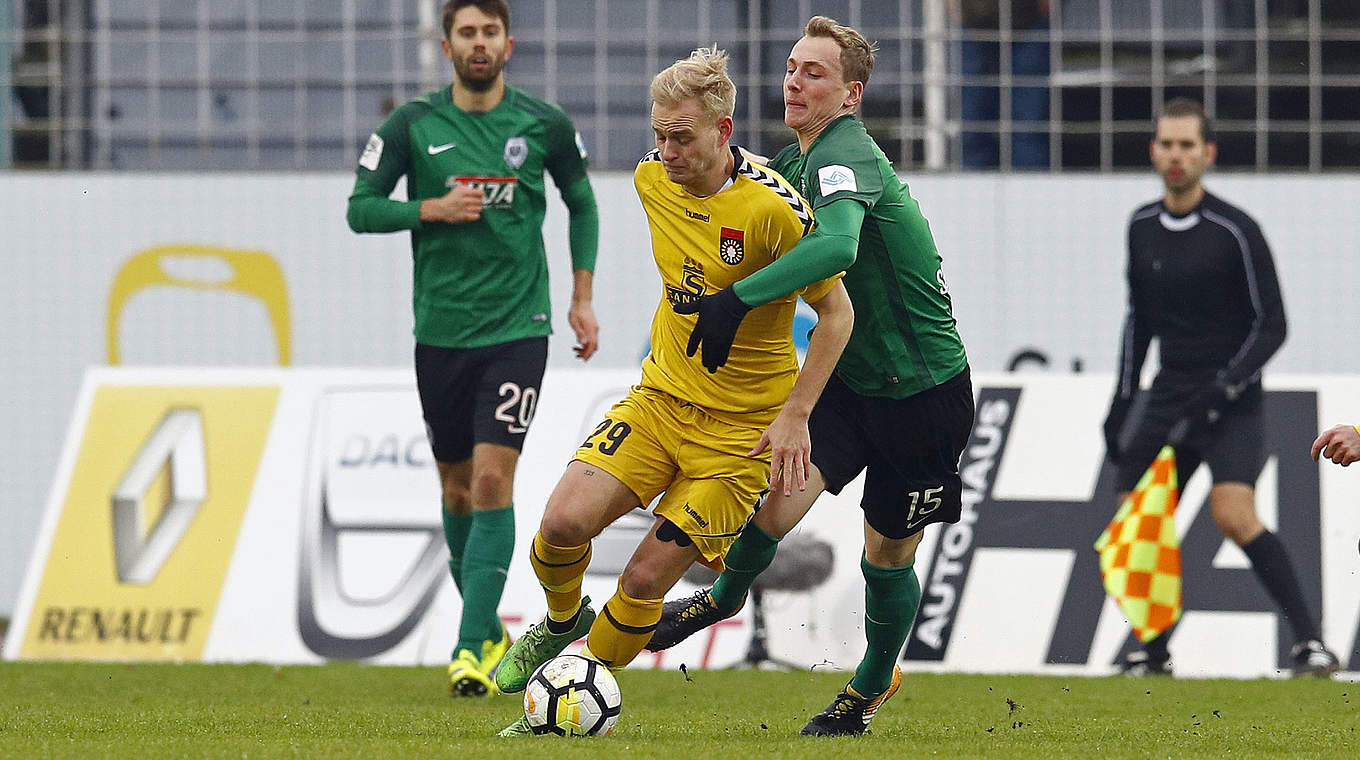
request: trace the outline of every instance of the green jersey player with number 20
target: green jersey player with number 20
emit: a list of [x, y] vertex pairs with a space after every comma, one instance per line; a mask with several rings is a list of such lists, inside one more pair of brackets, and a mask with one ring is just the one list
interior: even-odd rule
[[[574, 291], [568, 319], [577, 339], [576, 356], [587, 360], [597, 349], [598, 327], [590, 299], [599, 228], [596, 205], [587, 175], [584, 147], [564, 111], [505, 84], [503, 67], [513, 50], [508, 6], [504, 0], [451, 0], [444, 5], [442, 50], [456, 69], [451, 86], [415, 99], [396, 109], [370, 138], [362, 153], [347, 216], [351, 229], [364, 234], [410, 230], [414, 262], [415, 368], [421, 404], [442, 487], [442, 513], [451, 572], [464, 604], [449, 671], [449, 690], [452, 695], [481, 695], [495, 690], [492, 674], [510, 642], [497, 613], [514, 544], [512, 485], [517, 460], [535, 408], [547, 356], [547, 337], [551, 331], [548, 276], [542, 229], [546, 208], [544, 172], [551, 175], [568, 210]], [[407, 201], [388, 198], [402, 176], [406, 178]]]

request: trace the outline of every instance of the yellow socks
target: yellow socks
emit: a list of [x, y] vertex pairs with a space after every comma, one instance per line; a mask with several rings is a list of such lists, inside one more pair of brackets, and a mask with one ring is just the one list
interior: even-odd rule
[[626, 594], [621, 586], [606, 604], [590, 630], [587, 646], [591, 654], [604, 664], [612, 668], [620, 668], [632, 661], [649, 641], [661, 617], [663, 599], [636, 599]]
[[544, 541], [540, 533], [536, 533], [533, 540], [531, 555], [531, 564], [546, 594], [549, 620], [559, 622], [567, 621], [573, 617], [580, 606], [582, 580], [591, 558], [591, 547], [589, 543], [572, 547], [558, 547]]

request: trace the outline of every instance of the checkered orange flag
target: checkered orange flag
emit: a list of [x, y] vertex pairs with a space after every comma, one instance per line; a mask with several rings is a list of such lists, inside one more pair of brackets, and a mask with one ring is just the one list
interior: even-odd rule
[[1174, 449], [1166, 445], [1119, 508], [1113, 519], [1093, 546], [1100, 554], [1100, 566], [1105, 589], [1118, 603], [1140, 640], [1146, 642], [1154, 638], [1178, 620], [1182, 613], [1182, 592], [1180, 551], [1174, 518], [1179, 496]]

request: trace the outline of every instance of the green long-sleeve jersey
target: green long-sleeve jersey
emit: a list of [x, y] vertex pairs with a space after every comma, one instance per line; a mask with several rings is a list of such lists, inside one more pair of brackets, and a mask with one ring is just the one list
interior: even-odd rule
[[[395, 110], [369, 140], [361, 156], [346, 218], [355, 232], [411, 231], [414, 271], [413, 302], [417, 342], [448, 348], [473, 348], [551, 334], [548, 274], [542, 227], [546, 211], [544, 172], [550, 173], [570, 213], [569, 235], [573, 268], [593, 271], [598, 237], [598, 221], [594, 197], [586, 173], [586, 154], [578, 133], [563, 110], [509, 86], [502, 101], [488, 112], [466, 112], [454, 105], [449, 87], [414, 99]], [[479, 188], [484, 194], [482, 216], [476, 221], [455, 225], [420, 221], [420, 201], [443, 196], [459, 182]], [[389, 198], [400, 177], [406, 176], [406, 201]]]
[[[857, 252], [843, 279], [855, 311], [854, 330], [836, 368], [836, 374], [860, 394], [901, 398], [919, 393], [956, 376], [966, 365], [966, 352], [957, 331], [939, 254], [925, 217], [892, 166], [858, 120], [847, 114], [830, 123], [804, 153], [795, 142], [772, 158], [769, 165], [794, 185], [815, 208], [820, 228], [839, 218], [827, 208], [847, 198], [864, 206], [862, 226], [857, 230], [840, 230], [858, 239]], [[801, 279], [826, 275], [814, 266], [804, 266], [797, 247], [784, 258], [806, 268]]]

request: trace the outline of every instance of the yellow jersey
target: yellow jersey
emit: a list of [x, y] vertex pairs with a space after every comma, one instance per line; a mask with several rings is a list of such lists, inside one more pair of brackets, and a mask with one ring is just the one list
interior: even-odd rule
[[766, 167], [748, 162], [734, 145], [734, 169], [726, 186], [712, 196], [698, 198], [667, 178], [657, 150], [646, 155], [635, 168], [635, 187], [649, 222], [653, 254], [662, 279], [663, 296], [651, 323], [651, 351], [643, 361], [642, 384], [699, 407], [714, 417], [739, 426], [763, 427], [772, 422], [793, 387], [798, 371], [792, 328], [798, 295], [811, 304], [828, 294], [840, 274], [748, 312], [738, 329], [727, 363], [712, 375], [701, 364], [699, 355], [687, 357], [686, 350], [697, 316], [676, 314], [671, 306], [723, 289], [780, 257], [811, 231], [814, 221], [810, 205], [779, 175]]

